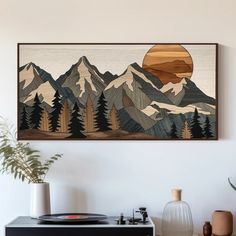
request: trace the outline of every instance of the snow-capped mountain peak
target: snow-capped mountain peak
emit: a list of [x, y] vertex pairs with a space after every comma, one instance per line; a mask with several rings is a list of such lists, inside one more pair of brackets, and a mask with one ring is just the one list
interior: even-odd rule
[[178, 83], [174, 83], [170, 82], [166, 84], [160, 89], [162, 93], [163, 92], [164, 93], [169, 92], [174, 93], [175, 96], [179, 94], [183, 89], [184, 85], [188, 84], [187, 83], [186, 78], [184, 78]]
[[78, 73], [81, 75], [86, 75], [90, 74], [90, 78], [93, 75], [96, 79], [103, 83], [104, 83], [104, 81], [101, 76], [99, 72], [96, 67], [91, 64], [90, 63], [87, 58], [86, 56], [82, 56], [79, 60], [76, 65]]
[[[57, 80], [57, 82], [61, 87], [66, 89], [66, 90], [71, 92], [77, 99], [79, 98], [81, 103], [85, 104], [86, 103], [88, 94], [89, 94], [96, 97], [103, 91], [106, 86], [106, 83], [103, 78], [103, 74], [102, 74], [98, 71], [97, 67], [91, 64], [86, 57], [87, 56], [81, 56], [77, 62], [77, 63], [73, 64], [69, 70], [64, 74], [60, 76]], [[107, 77], [111, 76], [106, 74], [106, 78]]]
[[26, 103], [32, 101], [32, 103], [34, 98], [37, 92], [39, 96], [42, 96], [42, 101], [40, 102], [44, 102], [51, 106], [52, 106], [52, 101], [54, 97], [55, 91], [55, 90], [52, 86], [48, 80], [47, 82], [46, 82], [42, 84], [36, 89], [31, 92], [25, 100], [24, 103]]
[[122, 75], [120, 76], [109, 84], [106, 88], [105, 90], [107, 90], [113, 87], [116, 88], [117, 88], [125, 84], [126, 84], [131, 91], [135, 91], [134, 90], [132, 83], [133, 83], [133, 78], [131, 70], [128, 68], [126, 72]]
[[174, 84], [170, 82], [167, 84], [163, 85], [163, 87], [159, 90], [168, 97], [174, 104], [182, 107], [188, 105], [188, 104], [204, 102], [213, 105], [215, 105], [215, 99], [206, 95], [203, 91], [201, 91], [193, 81], [187, 78], [183, 78], [179, 83]]
[[124, 85], [125, 84], [127, 85], [129, 89], [133, 92], [134, 91], [133, 84], [134, 78], [135, 80], [134, 75], [136, 75], [140, 78], [147, 83], [148, 83], [154, 88], [157, 90], [159, 90], [145, 75], [136, 69], [138, 67], [139, 69], [139, 65], [136, 63], [134, 63], [128, 66], [126, 71], [120, 76], [116, 79], [111, 82], [106, 88], [106, 90], [107, 90], [113, 87], [116, 88], [117, 88]]
[[35, 65], [31, 62], [27, 64], [26, 64], [23, 69], [20, 74], [19, 82], [24, 82], [23, 89], [24, 89], [29, 85], [31, 84], [35, 77], [36, 76], [40, 75], [39, 74], [36, 68], [35, 69]]
[[139, 71], [139, 69], [143, 69], [136, 63], [132, 63], [134, 64], [129, 65], [127, 69], [127, 72], [133, 73], [137, 75], [141, 78], [146, 82], [152, 85], [152, 87], [158, 90], [160, 90], [144, 75], [143, 73]]
[[77, 83], [75, 84], [80, 86], [80, 91], [81, 91], [79, 96], [81, 97], [85, 91], [85, 81], [87, 81], [91, 87], [92, 91], [97, 92], [97, 91], [92, 81], [91, 74], [85, 62], [83, 57], [80, 59], [82, 59], [77, 68], [77, 70], [79, 74], [80, 79], [76, 82]]

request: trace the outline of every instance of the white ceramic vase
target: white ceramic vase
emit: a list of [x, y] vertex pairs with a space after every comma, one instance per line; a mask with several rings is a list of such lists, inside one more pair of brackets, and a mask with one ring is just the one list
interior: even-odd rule
[[30, 217], [33, 218], [37, 218], [42, 215], [49, 214], [51, 213], [50, 198], [50, 190], [49, 183], [32, 183], [31, 186], [31, 193], [30, 212]]

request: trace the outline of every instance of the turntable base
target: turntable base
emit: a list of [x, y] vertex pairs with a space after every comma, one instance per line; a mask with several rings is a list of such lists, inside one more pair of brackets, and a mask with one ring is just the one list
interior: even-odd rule
[[5, 236], [59, 236], [76, 236], [80, 235], [85, 236], [89, 236], [93, 235], [100, 236], [155, 236], [155, 227], [150, 217], [147, 218], [147, 222], [145, 224], [141, 223], [133, 224], [117, 224], [117, 219], [120, 217], [109, 217], [104, 221], [99, 221], [95, 223], [87, 224], [89, 223], [82, 223], [77, 224], [75, 223], [71, 224], [65, 223], [61, 224], [51, 223], [46, 223], [36, 219], [32, 219], [29, 217], [22, 217], [17, 218], [5, 227]]

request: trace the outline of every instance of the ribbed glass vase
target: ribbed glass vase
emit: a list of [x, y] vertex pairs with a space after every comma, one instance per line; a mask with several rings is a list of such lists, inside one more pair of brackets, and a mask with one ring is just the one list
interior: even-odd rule
[[162, 223], [162, 232], [163, 236], [192, 236], [193, 234], [193, 224], [191, 211], [189, 205], [185, 202], [181, 200], [181, 191], [183, 190], [177, 189], [173, 189], [172, 192], [173, 201], [167, 203], [165, 207], [163, 212]]

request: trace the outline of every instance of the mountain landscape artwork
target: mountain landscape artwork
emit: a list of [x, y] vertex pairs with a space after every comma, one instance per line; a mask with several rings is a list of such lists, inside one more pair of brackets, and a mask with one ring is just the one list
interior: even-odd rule
[[214, 140], [218, 139], [217, 121], [217, 44], [93, 44], [23, 44], [18, 44], [18, 139], [23, 140]]

